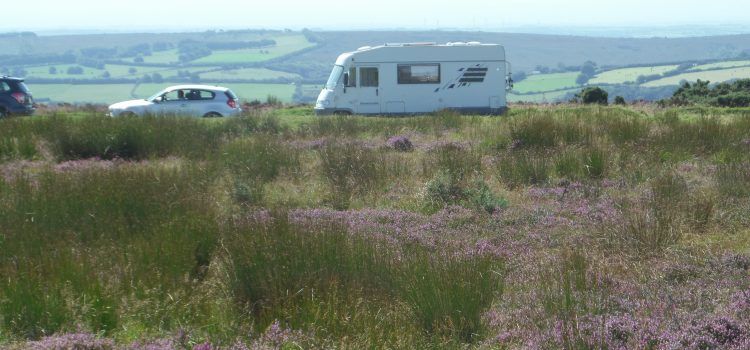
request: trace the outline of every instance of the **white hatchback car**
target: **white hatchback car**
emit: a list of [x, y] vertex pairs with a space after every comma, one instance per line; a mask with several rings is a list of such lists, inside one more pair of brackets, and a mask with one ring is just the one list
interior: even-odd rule
[[125, 116], [164, 115], [174, 115], [204, 117], [221, 117], [236, 116], [241, 113], [238, 98], [230, 89], [216, 86], [200, 85], [181, 85], [167, 88], [145, 100], [133, 100], [116, 103], [110, 106], [108, 115], [112, 117]]

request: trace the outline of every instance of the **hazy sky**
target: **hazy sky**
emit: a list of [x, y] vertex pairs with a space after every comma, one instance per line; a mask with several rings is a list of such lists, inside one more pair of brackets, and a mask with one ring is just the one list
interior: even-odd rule
[[31, 30], [66, 30], [89, 29], [132, 31], [149, 30], [262, 28], [310, 28], [329, 29], [398, 28], [430, 28], [500, 29], [504, 27], [529, 25], [538, 26], [574, 25], [579, 26], [648, 26], [694, 24], [747, 24], [750, 7], [748, 0], [632, 0], [624, 1], [590, 0], [381, 0], [374, 1], [354, 0], [345, 1], [293, 0], [244, 1], [240, 0], [201, 1], [188, 0], [27, 0], [13, 3], [19, 15], [6, 14], [0, 22], [0, 31]]

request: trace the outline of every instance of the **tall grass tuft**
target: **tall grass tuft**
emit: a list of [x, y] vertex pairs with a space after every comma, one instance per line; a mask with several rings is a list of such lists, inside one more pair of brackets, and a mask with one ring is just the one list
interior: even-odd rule
[[[299, 330], [316, 326], [328, 332], [336, 332], [341, 326], [336, 319], [351, 318], [354, 311], [353, 304], [375, 311], [381, 309], [384, 301], [391, 303], [396, 299], [405, 303], [417, 318], [418, 324], [425, 332], [443, 337], [449, 341], [475, 341], [482, 330], [481, 314], [502, 290], [502, 265], [493, 258], [479, 256], [467, 258], [456, 254], [450, 255], [437, 254], [415, 243], [407, 247], [399, 247], [375, 237], [369, 238], [352, 234], [337, 222], [321, 218], [309, 224], [291, 224], [285, 213], [274, 213], [266, 224], [250, 224], [232, 234], [227, 241], [228, 257], [233, 269], [233, 288], [236, 302], [254, 314], [257, 328], [262, 329], [276, 319], [283, 320]], [[392, 332], [409, 325], [398, 325]]]
[[733, 162], [733, 163], [718, 164], [715, 177], [719, 192], [725, 197], [750, 197], [750, 164]]
[[334, 208], [339, 209], [345, 209], [349, 208], [353, 196], [364, 194], [377, 188], [382, 184], [383, 176], [379, 166], [385, 163], [381, 154], [360, 145], [341, 143], [329, 143], [318, 151], [321, 161], [321, 172], [328, 183], [331, 195], [331, 201]]
[[222, 149], [223, 163], [224, 167], [229, 170], [233, 177], [233, 198], [242, 204], [257, 205], [262, 203], [265, 184], [273, 180], [285, 171], [296, 171], [299, 167], [298, 153], [294, 151], [287, 145], [281, 142], [277, 137], [260, 135], [254, 137], [240, 139], [228, 144]]
[[603, 313], [607, 308], [605, 300], [607, 289], [602, 280], [602, 276], [598, 276], [587, 257], [579, 251], [566, 249], [561, 252], [554, 265], [543, 271], [540, 277], [541, 287], [540, 292], [545, 313], [552, 316], [552, 320], [557, 323], [553, 326], [555, 330], [554, 334], [557, 339], [558, 344], [567, 349], [590, 348], [584, 333], [593, 331], [584, 329], [580, 323], [581, 317], [593, 314], [595, 315]]
[[550, 173], [551, 165], [549, 159], [543, 152], [533, 151], [520, 151], [516, 152], [512, 152], [502, 157], [497, 164], [497, 172], [499, 179], [511, 188], [514, 188], [526, 185], [540, 185], [548, 182]]
[[513, 119], [510, 125], [510, 134], [512, 139], [519, 141], [522, 147], [542, 147], [547, 148], [556, 146], [558, 141], [558, 124], [552, 116], [546, 114], [540, 115], [530, 114], [522, 118]]
[[[649, 254], [658, 252], [682, 239], [684, 227], [691, 215], [704, 216], [711, 215], [693, 211], [700, 208], [690, 208], [691, 198], [687, 184], [681, 176], [671, 171], [665, 171], [650, 182], [650, 195], [633, 204], [624, 210], [622, 223], [620, 227], [613, 231], [614, 239], [640, 253]], [[707, 207], [706, 210], [712, 210], [712, 207]]]
[[146, 302], [167, 305], [168, 295], [176, 296], [193, 290], [195, 282], [203, 279], [217, 239], [217, 230], [209, 201], [205, 197], [208, 180], [213, 177], [199, 168], [172, 166], [122, 164], [103, 169], [70, 169], [63, 172], [44, 171], [33, 178], [20, 178], [1, 188], [0, 225], [3, 231], [0, 253], [0, 311], [3, 315], [4, 329], [15, 336], [33, 338], [61, 331], [73, 331], [78, 327], [107, 334], [117, 329], [125, 320], [160, 319], [161, 323], [147, 323], [151, 330], [174, 327], [178, 317], [184, 322], [201, 321], [185, 319], [179, 308], [153, 308], [137, 311], [133, 306]]
[[503, 289], [502, 267], [494, 258], [481, 256], [465, 259], [455, 255], [440, 257], [421, 247], [415, 247], [398, 269], [397, 286], [399, 294], [410, 306], [424, 330], [445, 337], [455, 337], [464, 342], [473, 343], [481, 337], [482, 329], [481, 315], [490, 305], [496, 296], [501, 294]]

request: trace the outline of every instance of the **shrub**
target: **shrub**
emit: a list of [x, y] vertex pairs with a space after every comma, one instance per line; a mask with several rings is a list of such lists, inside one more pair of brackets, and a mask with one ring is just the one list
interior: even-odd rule
[[586, 87], [580, 92], [575, 95], [575, 99], [580, 103], [587, 104], [591, 104], [608, 105], [608, 93], [600, 87]]
[[413, 151], [414, 147], [411, 141], [405, 136], [393, 136], [387, 140], [387, 144], [389, 147], [401, 152], [408, 152]]

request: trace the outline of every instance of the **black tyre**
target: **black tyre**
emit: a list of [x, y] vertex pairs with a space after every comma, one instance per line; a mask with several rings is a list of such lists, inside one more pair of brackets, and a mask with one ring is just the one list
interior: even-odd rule
[[207, 118], [219, 118], [223, 117], [222, 115], [216, 112], [211, 112], [207, 113], [202, 117]]
[[8, 114], [4, 108], [0, 108], [0, 119], [5, 118], [9, 115]]

